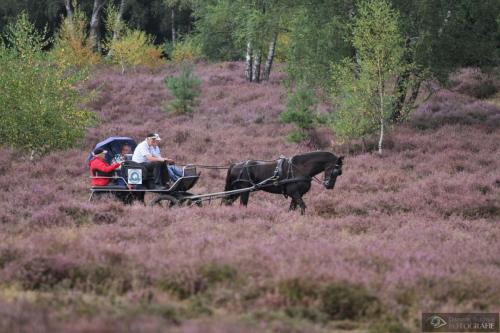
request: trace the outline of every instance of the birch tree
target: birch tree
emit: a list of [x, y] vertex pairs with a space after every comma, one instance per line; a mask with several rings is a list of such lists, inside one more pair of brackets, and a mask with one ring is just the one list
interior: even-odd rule
[[91, 16], [89, 37], [95, 50], [101, 51], [101, 18], [103, 10], [106, 0], [94, 0], [92, 15]]
[[172, 43], [175, 43], [178, 38], [178, 35], [176, 23], [176, 15], [179, 10], [186, 9], [190, 8], [192, 5], [192, 0], [164, 0], [164, 1], [166, 5], [170, 10], [171, 29]]
[[359, 64], [358, 75], [354, 75], [358, 64], [348, 57], [339, 64], [333, 66], [334, 76], [334, 96], [337, 106], [333, 127], [337, 134], [348, 137], [362, 137], [378, 130], [378, 153], [382, 154], [384, 137], [394, 95], [390, 91], [387, 84], [390, 78], [401, 71], [404, 43], [399, 30], [399, 17], [386, 0], [365, 0], [360, 3], [353, 25], [352, 44], [359, 56]]
[[73, 15], [72, 9], [72, 5], [71, 0], [64, 0], [64, 5], [66, 10], [67, 16], [70, 19], [72, 19]]
[[[258, 83], [269, 78], [275, 54], [277, 36], [281, 28], [281, 19], [286, 9], [284, 5], [284, 1], [261, 0], [247, 1], [240, 0], [238, 5], [239, 9], [235, 16], [236, 22], [235, 37], [246, 45], [245, 60], [245, 75], [247, 80]], [[265, 56], [264, 68], [262, 71], [262, 63]]]

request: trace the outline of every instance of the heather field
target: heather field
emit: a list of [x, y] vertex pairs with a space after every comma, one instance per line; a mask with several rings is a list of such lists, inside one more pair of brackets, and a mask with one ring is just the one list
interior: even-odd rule
[[[202, 80], [201, 104], [191, 116], [173, 116], [163, 112], [163, 104], [171, 98], [162, 80], [177, 71], [175, 66], [153, 71], [140, 70], [123, 75], [107, 67], [97, 68], [85, 90], [98, 89], [100, 95], [88, 106], [98, 114], [101, 123], [87, 132], [84, 144], [71, 150], [50, 154], [32, 163], [16, 151], [0, 149], [0, 332], [420, 332], [420, 312], [500, 312], [500, 94], [481, 100], [469, 70], [454, 75], [451, 90], [442, 89], [419, 107], [406, 124], [390, 130], [383, 157], [362, 150], [360, 144], [340, 145], [327, 129], [320, 129], [305, 143], [297, 146], [284, 139], [292, 127], [277, 120], [286, 105], [285, 75], [275, 71], [268, 83], [256, 84], [245, 82], [242, 62], [198, 64], [194, 71]], [[163, 154], [181, 163], [225, 165], [250, 158], [269, 159], [320, 149], [346, 155], [343, 174], [331, 192], [314, 183], [306, 197], [307, 215], [287, 211], [289, 203], [284, 197], [262, 193], [251, 194], [249, 207], [221, 206], [218, 200], [200, 207], [165, 209], [137, 204], [126, 206], [111, 199], [89, 202], [89, 179], [84, 159], [97, 141], [113, 135], [125, 135], [141, 140], [148, 131], [161, 133]], [[204, 194], [224, 189], [225, 170], [202, 170], [202, 177], [192, 192]]]

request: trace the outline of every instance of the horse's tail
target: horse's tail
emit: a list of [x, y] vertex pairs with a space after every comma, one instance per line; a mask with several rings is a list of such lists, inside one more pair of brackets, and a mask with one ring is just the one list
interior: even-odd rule
[[231, 186], [232, 182], [231, 175], [232, 170], [235, 164], [231, 164], [228, 169], [226, 177], [226, 181], [224, 191], [228, 191], [232, 189]]
[[[235, 164], [231, 164], [228, 169], [227, 173], [225, 186], [224, 191], [229, 191], [233, 189], [232, 186], [233, 181], [232, 178], [231, 174], [234, 166], [235, 166]], [[221, 204], [230, 205], [238, 198], [238, 195], [233, 194], [225, 197], [221, 199]]]

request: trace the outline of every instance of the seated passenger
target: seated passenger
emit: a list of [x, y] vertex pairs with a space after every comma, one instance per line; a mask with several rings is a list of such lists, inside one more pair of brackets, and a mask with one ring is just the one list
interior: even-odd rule
[[[124, 144], [120, 149], [120, 153], [115, 155], [113, 158], [113, 162], [120, 163], [124, 163], [127, 159], [127, 155], [130, 153], [131, 149], [129, 145], [128, 144]], [[126, 176], [125, 171], [121, 166], [116, 170], [121, 170], [119, 171], [119, 175], [121, 178], [116, 179], [116, 184], [119, 185], [126, 186], [125, 180], [123, 180], [127, 178], [127, 174]], [[130, 185], [129, 188], [131, 188]]]
[[114, 163], [110, 165], [105, 161], [105, 158], [107, 151], [100, 148], [98, 148], [93, 151], [93, 158], [89, 161], [89, 165], [91, 176], [95, 178], [91, 179], [92, 186], [105, 186], [109, 184], [111, 180], [111, 178], [98, 177], [106, 175], [120, 167], [121, 163]]
[[137, 145], [132, 158], [132, 161], [144, 165], [147, 169], [149, 174], [153, 175], [155, 187], [157, 189], [165, 189], [164, 187], [168, 180], [168, 172], [165, 164], [173, 161], [162, 157], [157, 143], [162, 140], [161, 139], [158, 134], [152, 133], [147, 135], [146, 139]]
[[115, 155], [113, 158], [113, 162], [123, 162], [127, 160], [127, 155], [130, 154], [131, 149], [129, 145], [125, 143], [121, 148], [120, 153]]

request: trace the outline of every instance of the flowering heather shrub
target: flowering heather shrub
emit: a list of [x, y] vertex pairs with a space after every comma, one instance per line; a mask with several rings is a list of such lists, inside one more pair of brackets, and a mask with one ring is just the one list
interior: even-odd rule
[[[249, 158], [273, 159], [282, 154], [289, 156], [310, 150], [309, 142], [299, 146], [283, 140], [292, 127], [278, 120], [286, 105], [285, 90], [276, 81], [255, 85], [244, 81], [241, 63], [197, 65], [193, 70], [202, 82], [199, 111], [191, 116], [175, 116], [162, 112], [163, 101], [171, 99], [162, 79], [179, 71], [173, 66], [156, 73], [142, 69], [123, 75], [106, 67], [98, 70], [88, 88], [101, 86], [101, 97], [90, 104], [101, 120], [98, 126], [87, 131], [84, 146], [48, 154], [33, 164], [7, 148], [0, 149], [0, 331], [77, 332], [100, 331], [147, 332], [330, 332], [342, 325], [361, 332], [376, 322], [378, 332], [399, 331], [419, 332], [418, 322], [421, 311], [466, 312], [498, 312], [500, 266], [498, 266], [500, 205], [499, 148], [500, 130], [483, 122], [469, 124], [470, 114], [458, 113], [457, 120], [424, 132], [409, 125], [393, 129], [390, 148], [383, 157], [365, 153], [346, 156], [343, 172], [332, 192], [315, 183], [304, 198], [308, 208], [305, 216], [287, 211], [289, 199], [267, 193], [251, 193], [249, 207], [221, 206], [218, 200], [200, 207], [165, 209], [136, 204], [125, 206], [110, 197], [88, 203], [89, 178], [84, 159], [97, 141], [112, 135], [128, 135], [140, 141], [151, 130], [162, 134], [162, 152], [180, 163], [223, 165]], [[203, 173], [193, 193], [215, 192], [223, 189], [225, 170], [199, 170]], [[449, 92], [458, 98], [454, 105], [459, 108], [473, 105], [472, 98]], [[327, 146], [333, 138], [320, 129], [318, 141]], [[440, 110], [430, 118], [437, 121]]]
[[487, 98], [495, 94], [500, 88], [500, 81], [493, 76], [484, 73], [478, 68], [463, 68], [452, 74], [451, 73], [450, 79], [453, 91], [473, 97], [481, 99]]
[[500, 124], [500, 107], [480, 101], [471, 97], [453, 92], [449, 90], [443, 89], [435, 94], [431, 99], [419, 106], [417, 110], [412, 113], [410, 121], [412, 125], [418, 128], [435, 128], [444, 124], [462, 124], [469, 125], [484, 124], [491, 127], [498, 127]]

